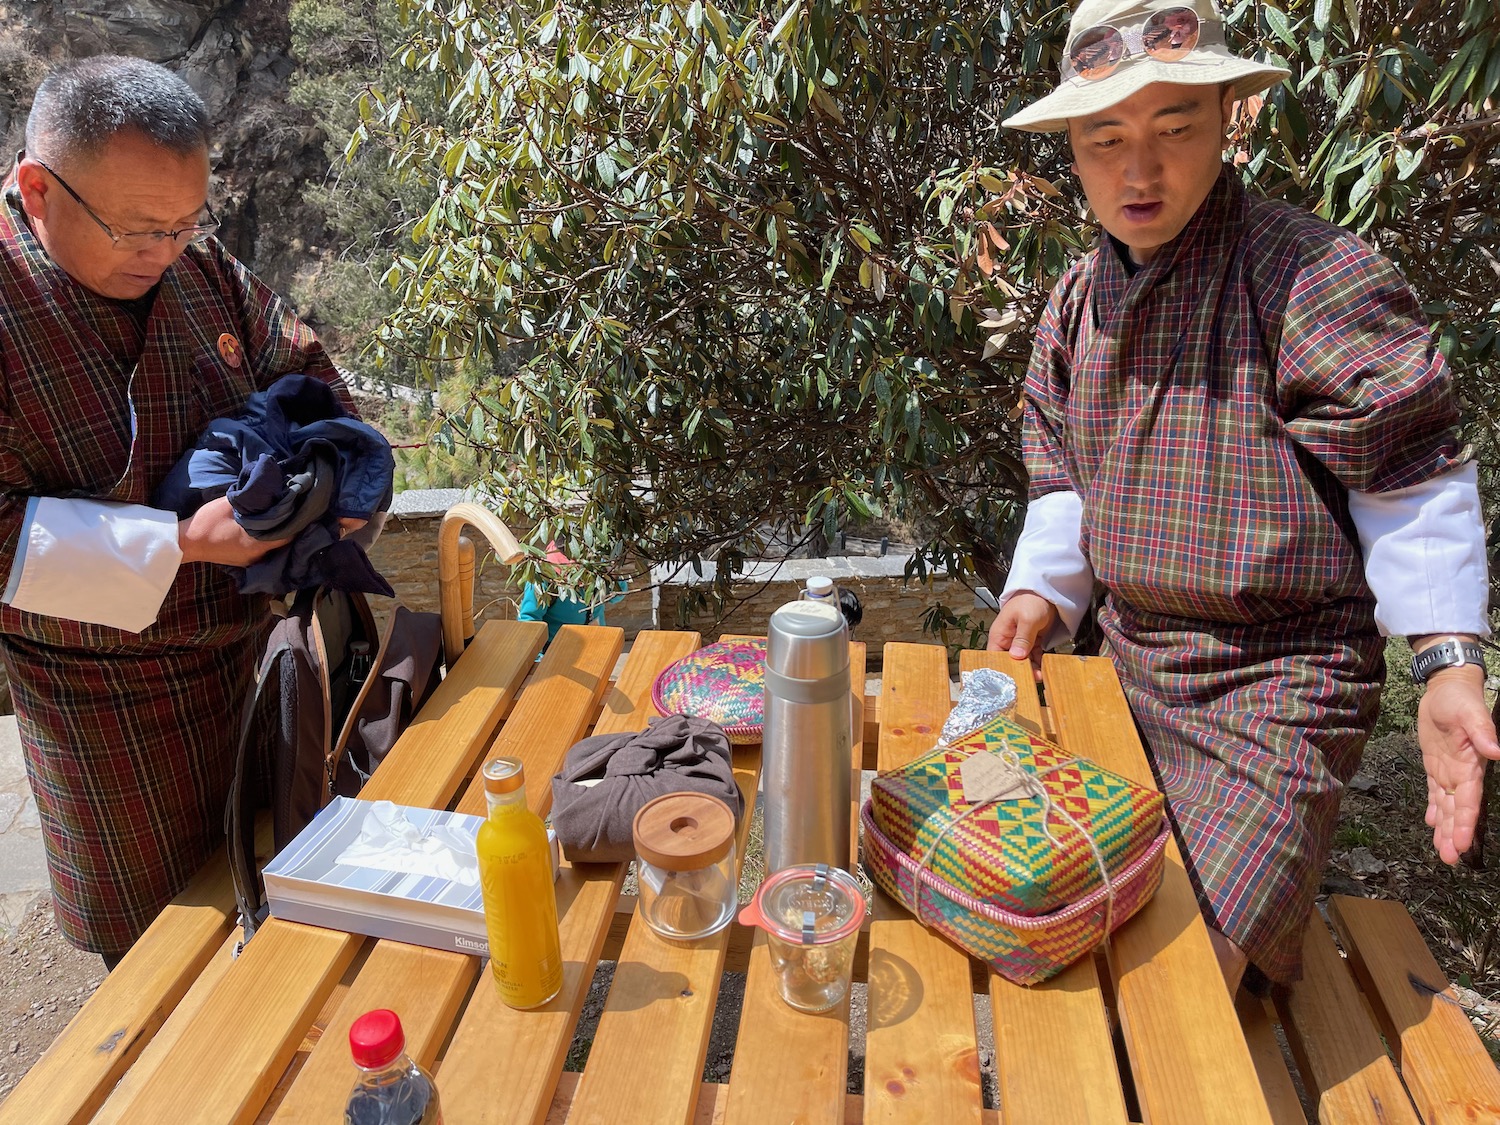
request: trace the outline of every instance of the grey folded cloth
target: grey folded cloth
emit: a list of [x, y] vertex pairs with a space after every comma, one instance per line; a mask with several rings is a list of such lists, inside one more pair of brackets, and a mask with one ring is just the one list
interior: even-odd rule
[[730, 740], [720, 725], [703, 718], [675, 715], [651, 718], [647, 730], [592, 736], [579, 741], [567, 752], [560, 772], [552, 778], [553, 803], [550, 819], [563, 852], [572, 862], [616, 862], [633, 858], [632, 821], [641, 807], [659, 795], [687, 791], [709, 794], [726, 801], [739, 821], [744, 805], [732, 772]]

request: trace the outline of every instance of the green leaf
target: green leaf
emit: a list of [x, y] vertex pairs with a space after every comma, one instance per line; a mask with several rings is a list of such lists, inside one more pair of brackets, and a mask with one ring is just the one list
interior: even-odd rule
[[794, 0], [779, 18], [770, 33], [769, 37], [772, 42], [788, 43], [796, 27], [801, 8], [801, 0]]
[[1300, 53], [1300, 44], [1293, 35], [1285, 13], [1268, 3], [1262, 10], [1268, 26], [1273, 33], [1295, 53]]
[[1348, 117], [1358, 102], [1364, 89], [1367, 70], [1360, 69], [1344, 90], [1338, 104], [1337, 115], [1340, 119]]
[[727, 23], [722, 13], [711, 0], [705, 0], [705, 10], [715, 34], [715, 42], [718, 49], [723, 50], [730, 37]]
[[617, 165], [609, 153], [601, 150], [595, 157], [595, 170], [606, 188], [614, 188], [618, 171]]
[[1444, 68], [1434, 86], [1428, 101], [1429, 107], [1435, 108], [1448, 90], [1452, 87], [1459, 74], [1467, 64], [1470, 56], [1476, 53], [1478, 39], [1468, 39]]
[[830, 260], [822, 278], [821, 286], [825, 293], [830, 290], [833, 278], [842, 260], [844, 243], [840, 242], [835, 244]]

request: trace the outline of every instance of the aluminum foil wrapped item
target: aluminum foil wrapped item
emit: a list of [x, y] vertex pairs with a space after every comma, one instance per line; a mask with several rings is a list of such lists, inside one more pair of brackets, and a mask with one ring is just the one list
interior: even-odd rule
[[981, 668], [962, 672], [960, 694], [942, 729], [941, 740], [950, 743], [985, 725], [998, 716], [1012, 714], [1017, 701], [1016, 683], [1011, 676], [990, 668]]

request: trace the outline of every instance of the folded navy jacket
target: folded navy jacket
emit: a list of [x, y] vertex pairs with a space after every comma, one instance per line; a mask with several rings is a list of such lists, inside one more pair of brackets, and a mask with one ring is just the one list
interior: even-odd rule
[[347, 414], [328, 384], [307, 375], [285, 375], [265, 390], [252, 395], [238, 417], [213, 419], [206, 427], [195, 446], [181, 457], [152, 497], [153, 505], [186, 517], [211, 500], [226, 495], [237, 520], [251, 536], [264, 540], [292, 540], [247, 568], [228, 568], [237, 576], [240, 592], [279, 595], [319, 585], [392, 596], [392, 588], [374, 569], [359, 542], [340, 538], [338, 520], [346, 517], [367, 520], [389, 509], [395, 461], [388, 440], [367, 424]]

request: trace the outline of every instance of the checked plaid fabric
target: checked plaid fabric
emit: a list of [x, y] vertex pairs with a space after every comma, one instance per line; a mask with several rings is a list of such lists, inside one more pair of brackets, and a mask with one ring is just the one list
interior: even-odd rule
[[[73, 944], [102, 954], [122, 953], [223, 842], [223, 819], [239, 713], [269, 621], [266, 599], [241, 597], [220, 567], [201, 564], [182, 567], [155, 624], [139, 635], [0, 607], [0, 652], [12, 684], [24, 755], [39, 810], [59, 926]], [[234, 413], [251, 393], [289, 372], [306, 371], [335, 385], [352, 411], [333, 366], [311, 331], [215, 241], [192, 247], [166, 272], [147, 316], [88, 292], [53, 263], [27, 226], [13, 183], [0, 202], [0, 568], [10, 573], [29, 495], [143, 503], [210, 418]], [[221, 334], [232, 334], [244, 348], [240, 367], [227, 364], [217, 346]]]
[[[950, 745], [939, 743], [932, 751], [875, 779], [864, 813], [866, 863], [873, 879], [922, 920], [1018, 983], [1036, 983], [1074, 962], [1103, 940], [1106, 919], [1116, 928], [1143, 906], [1160, 882], [1166, 836], [1162, 796], [1083, 759], [1072, 759], [1051, 743], [1002, 716]], [[972, 804], [966, 799], [962, 771], [977, 755], [1007, 753], [1044, 788], [1051, 805], [1032, 794]], [[1099, 859], [1109, 870], [1111, 885], [1106, 889]]]
[[1143, 730], [1206, 913], [1272, 981], [1289, 982], [1300, 976], [1300, 936], [1327, 854], [1342, 783], [1353, 773], [1375, 714], [1384, 667], [1347, 490], [1385, 492], [1428, 481], [1462, 463], [1450, 376], [1414, 297], [1390, 263], [1352, 236], [1300, 210], [1252, 196], [1227, 169], [1184, 232], [1132, 275], [1108, 238], [1070, 269], [1050, 295], [1027, 380], [1023, 444], [1033, 497], [1070, 488], [1083, 500], [1082, 546], [1107, 597], [1101, 623], [1133, 711]]

